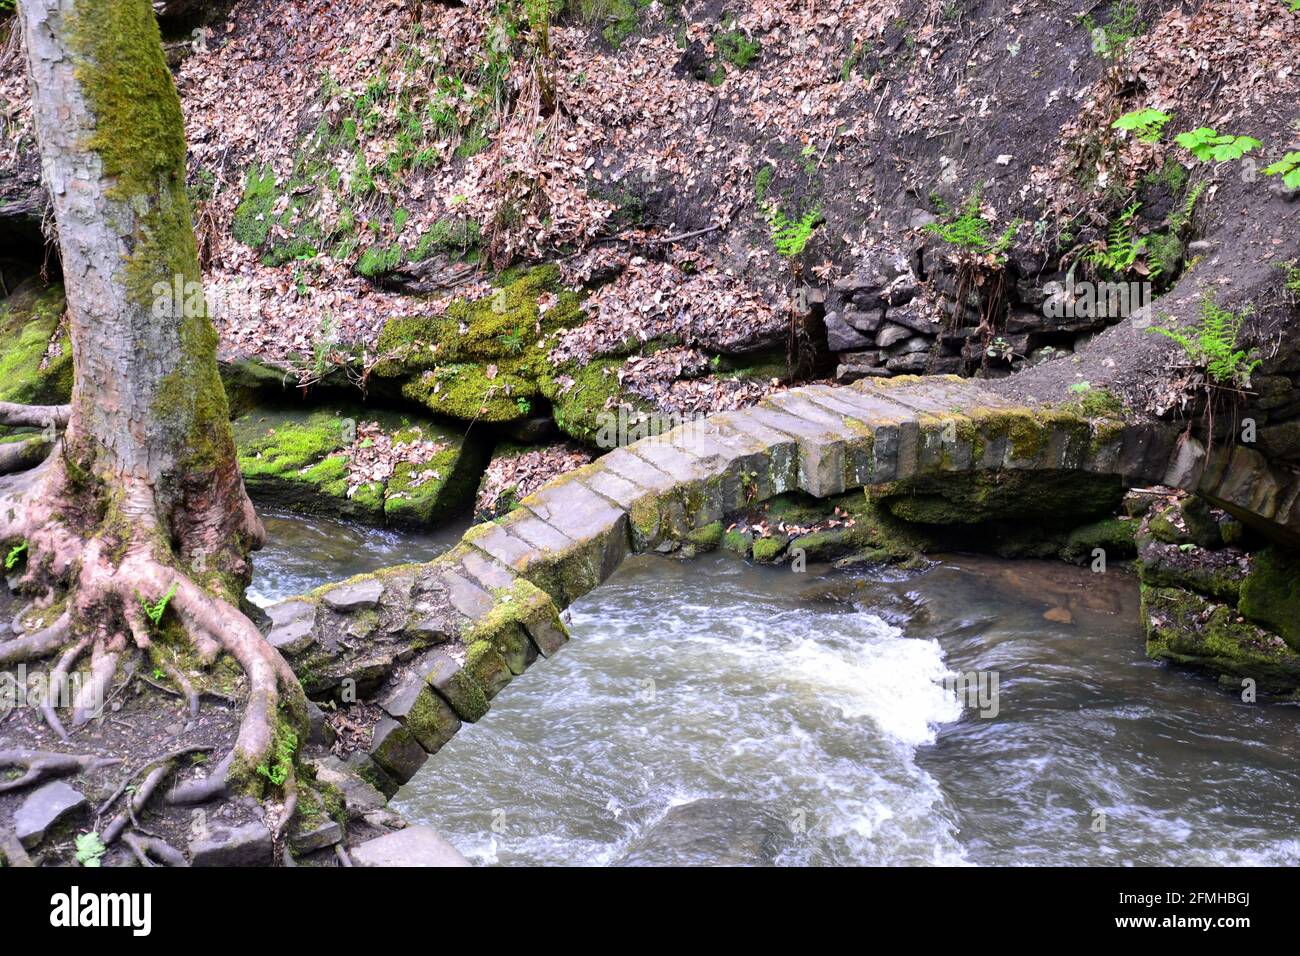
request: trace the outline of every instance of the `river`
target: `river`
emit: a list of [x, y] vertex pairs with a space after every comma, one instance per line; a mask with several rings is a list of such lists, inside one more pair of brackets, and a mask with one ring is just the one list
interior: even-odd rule
[[[398, 795], [393, 806], [410, 820], [435, 826], [474, 862], [489, 864], [1134, 864], [1295, 864], [1300, 856], [1293, 825], [1300, 807], [1300, 754], [1293, 707], [1248, 704], [1201, 678], [1154, 664], [1143, 655], [1136, 578], [1120, 570], [1099, 574], [1059, 563], [948, 555], [920, 573], [755, 566], [715, 553], [687, 562], [648, 556], [629, 559], [613, 578], [568, 611], [573, 641], [557, 656], [515, 679], [481, 722], [463, 729]], [[429, 535], [401, 535], [332, 521], [268, 516], [269, 547], [257, 555], [253, 596], [263, 602], [383, 565], [432, 558], [459, 538], [460, 527]]]

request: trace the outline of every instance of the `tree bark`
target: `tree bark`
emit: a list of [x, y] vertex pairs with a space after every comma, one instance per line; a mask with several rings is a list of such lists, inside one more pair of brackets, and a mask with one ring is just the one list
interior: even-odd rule
[[[305, 697], [292, 671], [237, 606], [251, 572], [246, 556], [262, 541], [263, 529], [244, 490], [216, 361], [217, 336], [202, 304], [199, 265], [185, 180], [186, 151], [181, 111], [149, 0], [19, 0], [28, 54], [32, 103], [44, 177], [58, 224], [73, 352], [74, 382], [70, 408], [0, 409], [4, 417], [67, 427], [48, 460], [24, 474], [0, 476], [0, 543], [25, 546], [26, 568], [19, 582], [41, 608], [61, 612], [54, 625], [0, 644], [0, 661], [11, 663], [60, 651], [54, 677], [90, 658], [88, 677], [71, 710], [73, 728], [93, 717], [95, 701], [103, 701], [123, 655], [151, 648], [151, 629], [165, 614], [189, 636], [201, 666], [173, 678], [195, 699], [192, 680], [223, 651], [236, 660], [247, 678], [246, 709], [231, 751], [206, 778], [181, 781], [168, 795], [176, 803], [219, 797], [232, 784], [261, 789], [256, 767], [291, 753], [306, 725]], [[296, 789], [290, 765], [283, 786], [282, 828], [293, 813]], [[52, 701], [43, 709], [47, 724], [67, 738]]]

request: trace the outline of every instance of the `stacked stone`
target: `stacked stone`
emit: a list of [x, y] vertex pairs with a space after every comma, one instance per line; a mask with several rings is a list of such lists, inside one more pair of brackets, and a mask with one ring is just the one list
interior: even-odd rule
[[[1121, 319], [1100, 309], [1081, 315], [1069, 306], [1065, 275], [1026, 252], [1011, 252], [1000, 292], [1003, 302], [994, 333], [1007, 352], [985, 362], [986, 338], [977, 332], [991, 289], [968, 289], [960, 303], [957, 268], [943, 244], [933, 240], [911, 257], [897, 250], [877, 251], [851, 274], [837, 281], [824, 298], [828, 349], [837, 354], [837, 379], [842, 382], [907, 374], [954, 374], [983, 368], [990, 377], [1004, 375], [1052, 356], [1074, 351], [1085, 339]], [[936, 299], [922, 298], [922, 275]]]

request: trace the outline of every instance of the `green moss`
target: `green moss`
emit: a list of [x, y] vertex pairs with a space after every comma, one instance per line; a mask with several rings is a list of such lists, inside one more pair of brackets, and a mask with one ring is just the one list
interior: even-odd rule
[[948, 473], [927, 475], [872, 488], [872, 497], [893, 515], [906, 521], [929, 525], [973, 525], [994, 521], [1017, 522], [1045, 522], [1059, 527], [1115, 512], [1125, 492], [1118, 477], [1067, 471], [1019, 470], [1004, 472]]
[[357, 274], [365, 278], [372, 279], [391, 272], [401, 265], [403, 255], [400, 246], [394, 245], [375, 245], [368, 248], [359, 259], [354, 267]]
[[246, 175], [244, 191], [240, 202], [235, 211], [232, 226], [232, 234], [240, 242], [254, 249], [260, 249], [267, 241], [273, 221], [272, 211], [279, 194], [276, 188], [274, 171], [267, 165], [256, 169], [250, 168]]
[[752, 550], [753, 560], [760, 563], [772, 563], [778, 560], [785, 551], [789, 541], [789, 537], [784, 535], [758, 537], [753, 541]]
[[1245, 617], [1281, 635], [1292, 648], [1300, 648], [1300, 557], [1275, 545], [1257, 552], [1252, 557], [1250, 572], [1242, 584], [1238, 608]]
[[1280, 638], [1243, 620], [1229, 606], [1213, 603], [1194, 593], [1174, 588], [1158, 588], [1143, 584], [1142, 589], [1142, 611], [1147, 637], [1147, 653], [1151, 658], [1197, 669], [1216, 677], [1227, 686], [1239, 692], [1242, 679], [1253, 679], [1261, 692], [1273, 694], [1294, 694], [1300, 685], [1300, 657]]
[[[487, 451], [482, 443], [425, 420], [417, 422], [398, 413], [349, 407], [311, 411], [256, 409], [236, 420], [233, 427], [238, 442], [240, 466], [252, 497], [302, 513], [326, 513], [406, 527], [420, 527], [435, 524], [467, 507]], [[377, 421], [394, 443], [419, 439], [446, 445], [426, 464], [399, 463], [388, 478], [350, 486], [346, 438], [352, 437], [356, 422]]]
[[[0, 401], [28, 404], [65, 404], [71, 396], [72, 375], [71, 342], [65, 333], [55, 338], [65, 306], [63, 287], [59, 284], [43, 288], [34, 281], [19, 286], [0, 306]], [[56, 354], [41, 368], [52, 343]]]
[[1136, 553], [1135, 539], [1136, 521], [1107, 518], [1070, 531], [1059, 555], [1065, 560], [1077, 563], [1086, 563], [1092, 560], [1094, 549], [1102, 548], [1108, 561], [1123, 558], [1132, 558]]
[[702, 552], [714, 550], [720, 545], [723, 535], [723, 526], [721, 521], [716, 521], [694, 530], [687, 535], [687, 543], [694, 546], [696, 550]]
[[743, 556], [750, 556], [754, 535], [748, 531], [731, 530], [725, 532], [722, 538], [722, 547], [726, 550], [732, 551]]

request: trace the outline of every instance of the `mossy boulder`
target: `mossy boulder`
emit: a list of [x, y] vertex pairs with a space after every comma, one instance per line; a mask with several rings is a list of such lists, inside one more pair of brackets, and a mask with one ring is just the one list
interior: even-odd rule
[[588, 444], [596, 444], [601, 414], [619, 400], [635, 406], [642, 404], [621, 392], [617, 372], [623, 359], [611, 358], [555, 366], [548, 357], [561, 332], [584, 321], [578, 293], [559, 287], [558, 268], [550, 264], [503, 280], [493, 293], [477, 301], [457, 300], [443, 316], [401, 317], [390, 320], [379, 335], [378, 349], [383, 358], [373, 370], [378, 377], [400, 380], [402, 395], [443, 415], [468, 421], [511, 424], [534, 416], [539, 407], [550, 406], [561, 431]]
[[[233, 426], [245, 483], [254, 499], [301, 513], [334, 515], [374, 523], [411, 527], [431, 526], [468, 507], [486, 455], [486, 448], [477, 440], [428, 420], [391, 412], [347, 406], [315, 409], [256, 409], [235, 420]], [[433, 442], [417, 460], [402, 460], [401, 452], [365, 462], [376, 437], [367, 437], [365, 423], [376, 423], [380, 439], [394, 447]]]
[[1138, 525], [1136, 521], [1111, 517], [1076, 528], [1069, 532], [1059, 554], [1062, 559], [1075, 563], [1087, 563], [1091, 561], [1095, 550], [1100, 548], [1108, 561], [1136, 556], [1135, 533]]
[[753, 541], [752, 554], [754, 561], [761, 563], [776, 563], [785, 552], [790, 540], [788, 535], [781, 534], [759, 537]]
[[1300, 649], [1300, 555], [1277, 547], [1269, 547], [1253, 554], [1250, 572], [1242, 583], [1238, 608], [1245, 617], [1276, 632], [1293, 648]]
[[45, 285], [33, 278], [21, 284], [0, 305], [0, 401], [24, 404], [63, 404], [70, 400], [73, 374], [70, 338], [60, 327], [66, 305], [63, 286], [59, 284]]
[[1115, 513], [1125, 493], [1119, 477], [1076, 472], [1019, 470], [1006, 472], [938, 473], [871, 488], [871, 498], [894, 516], [911, 523], [939, 526], [983, 524], [987, 522], [1044, 523], [1060, 528]]
[[1214, 602], [1198, 594], [1177, 588], [1162, 588], [1142, 585], [1142, 612], [1146, 631], [1147, 653], [1150, 658], [1196, 669], [1215, 677], [1229, 690], [1240, 691], [1244, 680], [1253, 680], [1258, 691], [1269, 694], [1293, 695], [1300, 686], [1300, 656], [1281, 637], [1244, 620], [1229, 606]]

